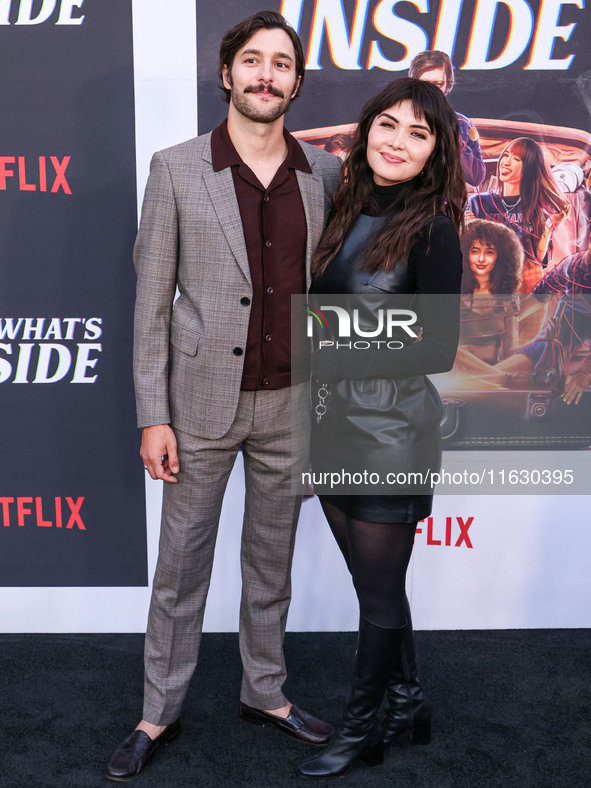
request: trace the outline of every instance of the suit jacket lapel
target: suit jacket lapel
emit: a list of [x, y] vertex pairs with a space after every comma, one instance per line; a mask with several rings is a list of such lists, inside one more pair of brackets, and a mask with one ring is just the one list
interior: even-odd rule
[[232, 252], [247, 281], [251, 284], [251, 277], [241, 218], [235, 191], [231, 169], [227, 168], [218, 172], [209, 172], [204, 175], [204, 181], [221, 227], [225, 235]]
[[[232, 252], [247, 281], [251, 284], [250, 270], [241, 218], [235, 191], [231, 169], [227, 168], [218, 172], [213, 171], [204, 174], [204, 182], [214, 209]], [[296, 169], [296, 174], [305, 213], [307, 229], [306, 256], [306, 284], [308, 290], [311, 283], [310, 265], [312, 257], [321, 236], [325, 220], [324, 187], [322, 177], [315, 173], [307, 173]], [[211, 164], [211, 149], [208, 143], [203, 157]]]
[[306, 261], [306, 278], [307, 290], [309, 290], [311, 282], [310, 264], [312, 256], [318, 244], [324, 225], [325, 216], [324, 201], [324, 188], [322, 178], [314, 173], [307, 173], [296, 169], [296, 175], [304, 208], [307, 226]]

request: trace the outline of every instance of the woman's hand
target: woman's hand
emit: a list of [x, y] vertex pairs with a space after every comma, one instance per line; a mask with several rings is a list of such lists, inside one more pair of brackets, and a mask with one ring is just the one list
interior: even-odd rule
[[566, 218], [570, 215], [571, 211], [571, 205], [567, 204], [564, 209], [560, 212], [552, 214], [548, 217], [546, 225], [550, 230], [552, 232], [558, 228]]
[[567, 217], [570, 213], [572, 207], [567, 203], [563, 211], [549, 215], [546, 219], [545, 225], [536, 250], [537, 259], [541, 262], [543, 261], [546, 255], [551, 237], [553, 233]]
[[561, 317], [555, 317], [551, 316], [547, 320], [536, 337], [535, 336], [533, 341], [551, 341], [557, 338], [559, 334], [561, 325]]

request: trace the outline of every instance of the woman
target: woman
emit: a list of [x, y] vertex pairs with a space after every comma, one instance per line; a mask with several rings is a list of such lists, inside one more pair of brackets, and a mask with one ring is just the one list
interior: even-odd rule
[[485, 220], [474, 220], [467, 225], [462, 235], [461, 244], [463, 263], [462, 294], [509, 295], [515, 293], [521, 283], [522, 267], [524, 253], [515, 232], [501, 224]]
[[467, 219], [480, 218], [502, 223], [513, 228], [522, 243], [525, 253], [522, 287], [520, 292], [528, 294], [540, 279], [547, 264], [547, 255], [552, 234], [570, 212], [570, 208], [544, 159], [541, 147], [532, 138], [520, 137], [509, 143], [502, 151], [498, 161], [497, 178], [501, 185], [501, 193], [486, 192], [473, 195], [469, 199]]
[[467, 225], [461, 239], [463, 262], [462, 292], [465, 296], [462, 301], [461, 351], [470, 352], [490, 364], [494, 364], [512, 351], [518, 340], [519, 297], [513, 295], [520, 285], [524, 253], [518, 238], [513, 230], [501, 224], [485, 220], [474, 220]]
[[[464, 269], [462, 284], [461, 337], [454, 368], [464, 379], [453, 378], [453, 389], [511, 388], [542, 389], [561, 391], [564, 384], [564, 365], [563, 350], [556, 337], [566, 327], [560, 322], [564, 304], [559, 309], [559, 288], [555, 286], [543, 288], [546, 278], [555, 283], [554, 271], [558, 271], [562, 263], [545, 277], [535, 288], [535, 293], [544, 293], [555, 296], [553, 302], [531, 295], [521, 297], [509, 295], [519, 287], [523, 250], [514, 232], [509, 227], [490, 221], [477, 219], [470, 222], [465, 229], [461, 241]], [[541, 328], [531, 341], [523, 341], [523, 323], [533, 315]], [[557, 310], [552, 317], [552, 307]]]
[[[458, 339], [458, 298], [444, 321], [437, 318], [437, 310], [424, 309], [425, 294], [460, 294], [461, 256], [457, 231], [461, 223], [465, 196], [456, 116], [441, 91], [427, 82], [406, 78], [393, 82], [363, 107], [343, 176], [335, 194], [334, 212], [315, 256], [313, 294], [417, 294], [416, 307], [423, 325], [418, 339], [393, 353], [324, 347], [312, 355], [313, 375], [321, 382], [327, 410], [313, 429], [313, 468], [342, 467], [343, 452], [358, 454], [362, 463], [407, 472], [409, 467], [400, 464], [400, 452], [414, 458], [418, 444], [433, 458], [432, 470], [438, 469], [441, 404], [435, 389], [423, 375], [451, 369]], [[417, 521], [431, 513], [431, 494], [385, 495], [319, 495], [326, 517], [352, 574], [360, 606], [360, 628], [352, 690], [344, 710], [342, 725], [326, 750], [297, 767], [304, 777], [321, 778], [344, 774], [357, 758], [381, 763], [384, 742], [391, 743], [408, 730], [414, 743], [427, 743], [430, 735], [430, 709], [417, 680], [410, 615], [405, 595], [405, 576], [412, 549]], [[387, 688], [390, 707], [383, 735], [376, 731], [376, 717]]]

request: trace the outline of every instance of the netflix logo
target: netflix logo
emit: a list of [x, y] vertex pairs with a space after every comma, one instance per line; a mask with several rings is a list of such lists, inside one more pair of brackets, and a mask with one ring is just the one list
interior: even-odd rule
[[75, 499], [69, 496], [48, 498], [27, 496], [7, 497], [0, 497], [0, 518], [4, 527], [32, 527], [53, 528], [69, 530], [74, 529], [85, 531], [86, 527], [83, 521], [81, 511], [85, 498], [81, 496]]
[[70, 163], [71, 156], [65, 156], [60, 159], [56, 156], [27, 157], [23, 156], [0, 156], [0, 191], [12, 190], [26, 192], [43, 192], [53, 194], [64, 193], [68, 195], [72, 194], [66, 175], [66, 171]]
[[[425, 520], [420, 521], [416, 530], [416, 535], [420, 535], [425, 539], [425, 543], [430, 546], [462, 547], [470, 549], [474, 549], [468, 532], [474, 521], [474, 517], [463, 518], [447, 516], [444, 522], [436, 519], [431, 516]], [[418, 539], [415, 536], [415, 545]]]

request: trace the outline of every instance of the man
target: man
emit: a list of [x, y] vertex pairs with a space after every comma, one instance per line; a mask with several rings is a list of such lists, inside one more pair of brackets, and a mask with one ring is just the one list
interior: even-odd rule
[[[196, 665], [223, 494], [238, 451], [242, 447], [245, 468], [246, 496], [241, 553], [243, 586], [239, 638], [243, 669], [240, 718], [259, 725], [272, 724], [296, 738], [322, 745], [329, 737], [333, 728], [289, 703], [280, 690], [286, 675], [282, 646], [290, 595], [291, 560], [300, 501], [291, 491], [291, 475], [305, 457], [306, 408], [301, 408], [299, 429], [292, 430], [290, 400], [305, 397], [304, 369], [290, 370], [290, 294], [304, 292], [310, 281], [310, 263], [339, 174], [339, 158], [294, 140], [283, 128], [283, 115], [300, 91], [304, 76], [304, 55], [296, 32], [276, 12], [259, 12], [228, 30], [221, 43], [219, 73], [229, 108], [227, 120], [212, 132], [154, 155], [134, 255], [138, 279], [135, 325], [134, 369], [139, 427], [144, 427], [140, 452], [151, 478], [165, 481], [159, 557], [155, 575], [146, 637], [144, 715], [136, 730], [120, 744], [107, 767], [107, 778], [118, 781], [133, 779], [147, 766], [156, 751], [180, 732], [179, 712]], [[292, 453], [293, 435], [300, 443]], [[181, 295], [172, 309], [177, 287]]]
[[[453, 67], [449, 56], [444, 52], [437, 50], [428, 50], [419, 52], [411, 62], [408, 76], [430, 82], [436, 86], [447, 96], [453, 88], [454, 84]], [[460, 127], [461, 156], [466, 182], [475, 188], [484, 181], [486, 171], [480, 147], [478, 131], [470, 119], [456, 111]]]

